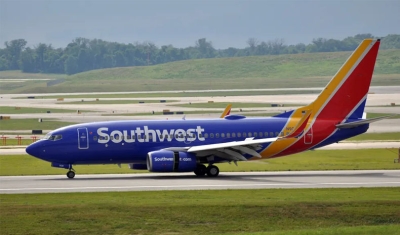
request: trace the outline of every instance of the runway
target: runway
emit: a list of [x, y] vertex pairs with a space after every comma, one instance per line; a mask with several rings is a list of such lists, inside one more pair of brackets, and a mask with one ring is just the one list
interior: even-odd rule
[[76, 192], [98, 192], [121, 191], [151, 191], [174, 190], [200, 190], [223, 189], [255, 189], [278, 188], [344, 188], [367, 187], [400, 187], [400, 170], [361, 170], [359, 171], [320, 171], [286, 172], [271, 172], [221, 173], [217, 178], [201, 177], [196, 177], [193, 173], [147, 174], [125, 174], [77, 175], [75, 179], [69, 179], [64, 175], [40, 176], [14, 176], [0, 177], [0, 193], [4, 194], [17, 193], [53, 193]]

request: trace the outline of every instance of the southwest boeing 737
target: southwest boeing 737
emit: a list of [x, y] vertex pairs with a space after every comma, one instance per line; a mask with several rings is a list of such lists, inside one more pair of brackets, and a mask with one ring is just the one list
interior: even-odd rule
[[367, 96], [381, 40], [367, 39], [361, 43], [318, 96], [315, 101], [306, 106], [271, 117], [259, 118], [249, 118], [239, 115], [228, 115], [222, 118], [197, 120], [121, 121], [96, 122], [72, 125], [55, 130], [49, 133], [42, 139], [28, 146], [25, 151], [31, 155], [49, 162], [55, 167], [68, 169], [67, 178], [75, 178], [75, 172], [71, 166], [82, 164], [129, 164], [130, 169], [137, 169], [148, 170], [152, 172], [193, 172], [198, 176], [216, 177], [220, 173], [216, 163], [256, 160], [279, 157], [325, 146], [366, 132], [370, 123], [386, 117], [367, 119], [364, 113]]

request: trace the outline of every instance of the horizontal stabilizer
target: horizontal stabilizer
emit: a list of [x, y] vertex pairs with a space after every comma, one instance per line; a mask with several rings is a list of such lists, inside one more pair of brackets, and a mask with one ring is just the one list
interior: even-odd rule
[[391, 115], [374, 118], [361, 120], [347, 123], [342, 123], [335, 126], [340, 129], [353, 128], [366, 124], [367, 124], [378, 121], [380, 120], [389, 118], [397, 115], [396, 113], [395, 115]]

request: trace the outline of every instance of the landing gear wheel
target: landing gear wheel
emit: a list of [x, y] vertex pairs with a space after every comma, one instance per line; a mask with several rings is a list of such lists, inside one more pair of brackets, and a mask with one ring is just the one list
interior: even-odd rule
[[68, 171], [66, 175], [67, 175], [67, 177], [71, 179], [75, 177], [75, 172], [70, 170], [71, 171]]
[[209, 165], [207, 168], [207, 176], [212, 177], [217, 177], [219, 174], [219, 169], [218, 167], [213, 165]]
[[207, 172], [207, 170], [206, 166], [202, 164], [198, 164], [194, 172], [196, 175], [197, 176], [204, 176]]

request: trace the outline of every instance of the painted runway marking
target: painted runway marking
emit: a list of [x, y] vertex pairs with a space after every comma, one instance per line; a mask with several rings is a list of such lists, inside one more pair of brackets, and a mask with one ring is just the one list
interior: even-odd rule
[[205, 187], [244, 187], [267, 186], [307, 186], [330, 185], [367, 185], [392, 184], [396, 184], [400, 186], [400, 182], [377, 182], [359, 183], [355, 182], [355, 183], [348, 182], [346, 183], [298, 183], [276, 184], [237, 184], [229, 185], [231, 184], [217, 185], [181, 185], [175, 186], [169, 185], [137, 186], [128, 186], [106, 187], [81, 187], [59, 188], [17, 188], [11, 189], [13, 188], [0, 189], [0, 191], [13, 191], [34, 190], [69, 190], [102, 189], [134, 189], [157, 188], [193, 188], [200, 187], [198, 188]]

